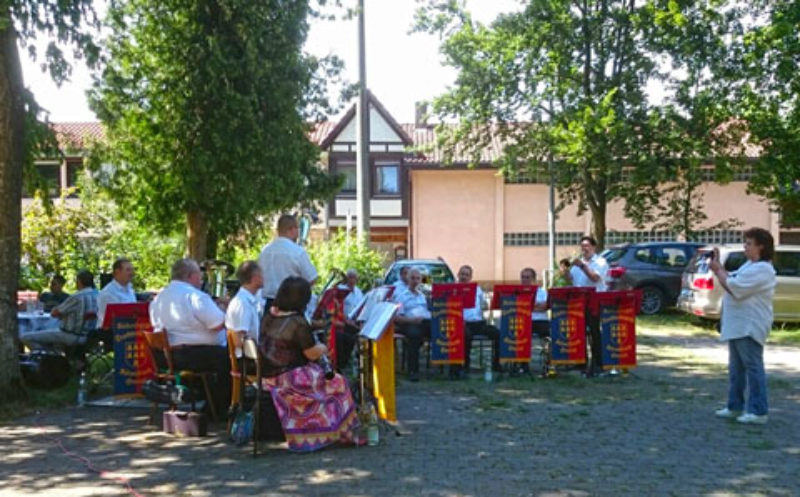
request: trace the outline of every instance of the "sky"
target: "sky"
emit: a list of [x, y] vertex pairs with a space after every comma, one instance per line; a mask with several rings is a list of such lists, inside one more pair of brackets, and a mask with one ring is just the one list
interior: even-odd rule
[[[409, 34], [418, 2], [414, 0], [365, 0], [367, 79], [368, 87], [400, 123], [414, 122], [414, 102], [431, 99], [444, 91], [455, 79], [455, 71], [442, 65], [438, 37], [421, 33]], [[59, 88], [22, 52], [23, 72], [26, 84], [33, 92], [40, 106], [49, 111], [49, 119], [54, 122], [75, 121], [95, 121], [96, 117], [87, 105], [85, 92], [91, 85], [90, 73], [80, 61], [73, 63], [73, 76]], [[356, 82], [358, 78], [357, 21], [353, 20], [313, 21], [305, 49], [310, 53], [321, 56], [335, 54], [345, 61], [345, 80]], [[467, 5], [476, 20], [488, 24], [500, 13], [519, 9], [519, 0], [468, 0]]]

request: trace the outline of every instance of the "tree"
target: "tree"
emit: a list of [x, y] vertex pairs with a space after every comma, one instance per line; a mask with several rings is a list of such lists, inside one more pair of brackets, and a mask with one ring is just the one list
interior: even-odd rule
[[[17, 398], [23, 395], [17, 357], [17, 344], [16, 295], [20, 266], [20, 229], [22, 178], [26, 160], [31, 158], [36, 147], [36, 138], [41, 136], [41, 128], [36, 125], [39, 111], [31, 94], [25, 89], [20, 65], [18, 45], [35, 39], [38, 34], [45, 33], [51, 37], [75, 45], [77, 58], [85, 57], [90, 64], [95, 61], [97, 53], [92, 41], [91, 27], [96, 24], [91, 0], [0, 0], [0, 213], [0, 331], [0, 400]], [[42, 65], [58, 83], [68, 77], [70, 67], [56, 43], [49, 43]], [[38, 53], [32, 44], [27, 50], [34, 59]]]
[[[416, 29], [440, 34], [444, 39], [441, 50], [446, 62], [459, 72], [453, 89], [434, 100], [434, 112], [444, 120], [457, 118], [458, 126], [439, 127], [440, 145], [451, 152], [457, 149], [471, 154], [475, 163], [489, 140], [501, 140], [505, 151], [498, 165], [506, 173], [543, 171], [551, 154], [556, 159], [555, 179], [562, 205], [576, 202], [580, 212], [591, 211], [591, 234], [603, 245], [605, 236], [607, 204], [616, 199], [624, 200], [626, 214], [640, 225], [652, 219], [660, 198], [659, 185], [671, 178], [665, 160], [693, 157], [697, 149], [665, 146], [663, 132], [686, 135], [683, 124], [693, 121], [672, 119], [690, 113], [687, 103], [698, 105], [708, 101], [694, 99], [712, 84], [702, 71], [724, 50], [723, 35], [732, 16], [718, 13], [721, 2], [676, 2], [672, 0], [530, 0], [521, 11], [502, 15], [487, 27], [474, 22], [457, 0], [433, 1], [418, 11]], [[658, 80], [677, 91], [687, 86], [677, 75], [686, 73], [697, 87], [684, 93], [685, 100], [673, 98], [668, 105], [650, 103], [647, 92], [647, 82]], [[713, 142], [702, 147], [711, 150]]]
[[172, 232], [183, 222], [186, 228], [189, 255], [200, 260], [215, 254], [217, 241], [263, 220], [267, 214], [299, 204], [328, 198], [340, 184], [315, 165], [320, 151], [309, 141], [307, 117], [327, 101], [323, 79], [335, 79], [341, 66], [337, 60], [315, 59], [300, 51], [308, 30], [309, 1], [249, 0], [127, 0], [111, 5], [109, 12], [110, 35], [104, 47], [107, 64], [90, 93], [91, 106], [106, 125], [108, 140], [102, 158], [114, 166], [106, 182], [116, 201], [143, 224], [164, 232]]
[[730, 65], [727, 72], [720, 73], [728, 88], [728, 96], [752, 135], [751, 140], [760, 146], [759, 158], [754, 165], [754, 174], [749, 185], [749, 191], [763, 195], [769, 199], [774, 209], [781, 214], [781, 226], [800, 226], [800, 163], [797, 159], [800, 155], [800, 75], [797, 64], [800, 57], [800, 3], [786, 0], [753, 2], [751, 16], [763, 21], [754, 25], [740, 37], [729, 52]]

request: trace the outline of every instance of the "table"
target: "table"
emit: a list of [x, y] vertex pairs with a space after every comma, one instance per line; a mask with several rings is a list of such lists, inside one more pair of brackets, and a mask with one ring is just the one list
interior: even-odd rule
[[24, 337], [26, 334], [44, 330], [59, 329], [60, 325], [59, 319], [53, 317], [48, 313], [38, 313], [20, 312], [17, 314], [19, 325], [19, 334], [20, 338]]

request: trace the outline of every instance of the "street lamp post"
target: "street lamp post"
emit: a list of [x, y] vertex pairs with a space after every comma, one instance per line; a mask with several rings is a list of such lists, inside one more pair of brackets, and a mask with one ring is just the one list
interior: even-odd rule
[[365, 33], [364, 0], [359, 0], [358, 9], [358, 15], [359, 85], [359, 96], [357, 106], [357, 163], [356, 167], [357, 195], [357, 233], [358, 239], [369, 243], [370, 219], [369, 170], [369, 114], [367, 93], [365, 47]]

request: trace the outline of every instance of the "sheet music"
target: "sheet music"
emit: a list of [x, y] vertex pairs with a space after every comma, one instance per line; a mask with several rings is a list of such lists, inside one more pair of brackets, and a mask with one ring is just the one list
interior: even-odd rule
[[370, 291], [366, 294], [364, 303], [359, 312], [356, 321], [364, 322], [369, 320], [372, 311], [375, 306], [385, 300], [389, 290], [387, 287], [379, 287]]
[[369, 318], [360, 331], [360, 336], [373, 340], [378, 340], [387, 329], [399, 306], [391, 302], [379, 302], [372, 307]]

